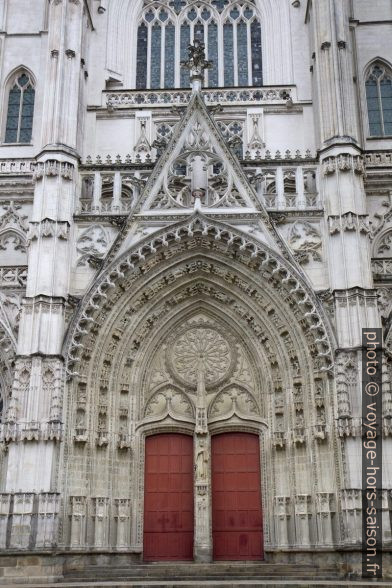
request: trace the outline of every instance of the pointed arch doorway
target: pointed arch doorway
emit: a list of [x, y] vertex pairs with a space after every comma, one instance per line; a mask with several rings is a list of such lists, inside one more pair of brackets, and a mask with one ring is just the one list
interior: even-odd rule
[[188, 435], [173, 433], [164, 433], [147, 437], [145, 445], [145, 485], [144, 508], [144, 542], [143, 557], [145, 561], [182, 561], [193, 560], [194, 511], [193, 468], [193, 438]]
[[255, 434], [238, 432], [231, 432], [213, 436], [211, 444], [212, 452], [212, 518], [213, 556], [214, 560], [262, 560], [264, 555], [263, 550], [263, 539], [259, 436]]

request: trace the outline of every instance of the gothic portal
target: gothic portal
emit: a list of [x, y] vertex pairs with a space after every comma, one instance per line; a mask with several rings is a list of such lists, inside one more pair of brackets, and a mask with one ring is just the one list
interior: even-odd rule
[[384, 474], [382, 505], [385, 570], [390, 573], [391, 522], [391, 405], [392, 161], [390, 153], [392, 98], [392, 9], [389, 0], [380, 0], [370, 9], [367, 0], [335, 0], [36, 0], [34, 10], [24, 2], [0, 2], [0, 335], [0, 548], [20, 563], [7, 569], [6, 576], [18, 580], [23, 562], [30, 562], [41, 582], [83, 570], [88, 574], [96, 563], [129, 571], [147, 562], [188, 562], [187, 566], [240, 562], [333, 568], [336, 577], [359, 573], [361, 565], [361, 328], [383, 328], [383, 411]]

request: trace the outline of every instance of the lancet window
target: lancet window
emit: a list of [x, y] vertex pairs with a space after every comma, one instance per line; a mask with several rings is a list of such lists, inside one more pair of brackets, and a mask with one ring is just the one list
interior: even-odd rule
[[205, 44], [207, 59], [213, 62], [212, 68], [206, 71], [204, 85], [210, 87], [262, 86], [262, 30], [256, 7], [253, 0], [236, 1], [230, 0], [214, 0], [207, 2], [196, 0], [145, 0], [137, 31], [136, 88], [143, 89], [188, 88], [190, 83], [188, 70], [181, 68], [180, 63], [188, 58], [187, 46], [197, 38]]

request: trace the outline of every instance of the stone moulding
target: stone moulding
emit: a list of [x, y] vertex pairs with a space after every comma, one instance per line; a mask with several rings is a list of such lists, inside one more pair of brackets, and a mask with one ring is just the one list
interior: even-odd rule
[[89, 332], [94, 321], [93, 314], [107, 298], [107, 292], [116, 288], [127, 273], [135, 271], [141, 262], [156, 254], [158, 250], [167, 248], [172, 244], [184, 241], [197, 234], [224, 242], [230, 250], [236, 250], [247, 257], [248, 262], [258, 263], [259, 270], [267, 271], [281, 282], [290, 297], [301, 306], [301, 312], [304, 311], [304, 322], [311, 331], [317, 355], [325, 361], [325, 370], [332, 366], [331, 348], [334, 344], [334, 337], [329, 327], [321, 305], [304, 279], [292, 265], [278, 254], [256, 240], [224, 224], [211, 221], [199, 213], [195, 213], [191, 218], [160, 231], [152, 238], [148, 238], [123, 255], [103, 271], [85, 297], [69, 331], [64, 350], [67, 360], [68, 376], [76, 375], [75, 367], [80, 360], [80, 354], [83, 348], [83, 336]]

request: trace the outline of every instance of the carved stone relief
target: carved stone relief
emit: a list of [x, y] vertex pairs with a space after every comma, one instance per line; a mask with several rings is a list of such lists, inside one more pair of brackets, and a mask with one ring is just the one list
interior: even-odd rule
[[290, 229], [289, 238], [289, 244], [293, 251], [295, 256], [300, 263], [307, 263], [312, 260], [317, 261], [321, 261], [322, 259], [320, 253], [322, 242], [320, 232], [312, 225], [308, 222], [304, 221], [296, 221]]
[[91, 226], [82, 233], [78, 239], [76, 245], [77, 251], [80, 255], [77, 266], [86, 266], [90, 258], [102, 259], [105, 255], [109, 246], [109, 238], [105, 229], [102, 225], [96, 224]]
[[27, 217], [21, 211], [21, 206], [16, 205], [11, 201], [8, 205], [3, 206], [5, 213], [0, 218], [0, 251], [2, 251], [2, 265], [10, 265], [11, 263], [16, 265], [27, 262], [22, 254], [26, 254], [27, 240], [27, 234], [28, 228]]

